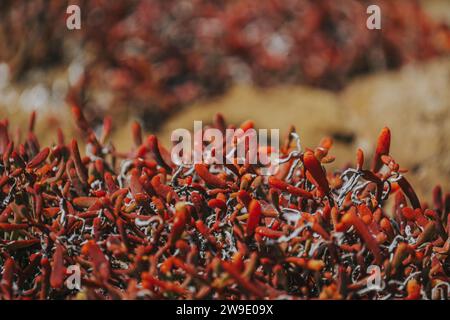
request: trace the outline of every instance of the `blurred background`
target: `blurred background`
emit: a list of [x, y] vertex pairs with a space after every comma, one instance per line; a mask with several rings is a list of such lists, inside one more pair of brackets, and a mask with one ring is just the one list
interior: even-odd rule
[[[78, 0], [0, 0], [0, 118], [8, 118], [12, 128], [25, 127], [30, 111], [38, 110], [37, 132], [43, 145], [56, 140], [56, 128], [61, 126], [68, 135], [78, 135], [71, 117], [70, 105], [79, 105], [93, 127], [100, 126], [105, 115], [113, 116], [115, 144], [119, 150], [130, 146], [130, 123], [137, 118], [147, 131], [158, 134], [163, 144], [170, 146], [170, 132], [177, 128], [192, 129], [194, 120], [210, 121], [215, 113], [221, 112], [230, 123], [238, 124], [248, 119], [254, 120], [258, 128], [279, 128], [284, 134], [291, 124], [295, 125], [305, 146], [314, 147], [325, 134], [335, 139], [333, 154], [338, 157], [333, 166], [338, 167], [354, 162], [356, 148], [361, 147], [369, 159], [381, 127], [390, 126], [393, 135], [392, 154], [401, 165], [410, 170], [409, 176], [420, 195], [429, 196], [434, 185], [441, 184], [446, 191], [450, 189], [450, 1], [446, 0], [258, 0]], [[372, 4], [380, 5], [382, 30], [366, 29], [367, 7]], [[77, 4], [81, 10], [81, 30], [68, 30], [66, 26], [68, 4]]]

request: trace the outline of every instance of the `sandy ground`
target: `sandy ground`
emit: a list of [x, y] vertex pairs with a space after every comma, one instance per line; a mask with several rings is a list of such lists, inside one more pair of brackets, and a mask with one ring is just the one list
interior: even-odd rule
[[365, 151], [367, 158], [371, 158], [379, 131], [386, 125], [392, 130], [392, 154], [403, 167], [410, 170], [409, 176], [421, 194], [428, 195], [435, 184], [441, 184], [446, 190], [450, 189], [450, 59], [437, 60], [426, 64], [408, 66], [399, 71], [382, 73], [355, 79], [343, 92], [335, 93], [301, 86], [274, 88], [262, 90], [250, 87], [235, 87], [228, 95], [210, 102], [197, 104], [174, 116], [165, 124], [160, 134], [162, 141], [169, 141], [172, 130], [179, 128], [192, 129], [194, 120], [201, 120], [205, 123], [209, 123], [216, 112], [224, 114], [229, 122], [238, 124], [248, 119], [254, 120], [259, 128], [280, 128], [283, 135], [292, 123], [300, 135], [304, 146], [315, 147], [323, 136], [333, 136], [336, 142], [333, 152], [337, 157], [335, 167], [343, 166], [349, 161], [354, 161], [356, 148], [360, 147]]
[[421, 0], [422, 5], [423, 5], [430, 15], [435, 19], [443, 21], [450, 21], [450, 1], [446, 0]]

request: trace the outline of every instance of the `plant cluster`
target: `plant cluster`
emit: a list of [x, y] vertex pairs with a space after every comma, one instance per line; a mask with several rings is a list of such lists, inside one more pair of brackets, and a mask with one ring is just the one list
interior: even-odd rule
[[[241, 164], [176, 166], [171, 163], [169, 153], [153, 134], [145, 137], [138, 122], [132, 126], [133, 145], [128, 152], [118, 152], [110, 140], [111, 118], [105, 118], [102, 132], [96, 135], [78, 107], [74, 107], [75, 121], [85, 134], [86, 154], [81, 156], [77, 140], [66, 141], [60, 130], [52, 147], [40, 146], [34, 133], [35, 113], [31, 118], [25, 139], [10, 134], [7, 120], [0, 121], [0, 255], [1, 269], [0, 298], [8, 299], [299, 299], [448, 299], [450, 271], [450, 194], [443, 195], [439, 187], [434, 188], [432, 205], [421, 203], [401, 168], [390, 155], [391, 132], [385, 127], [381, 132], [370, 170], [362, 150], [357, 151], [356, 166], [329, 173], [324, 167], [335, 159], [330, 153], [333, 142], [327, 137], [314, 149], [303, 148], [293, 126], [281, 147], [281, 168], [275, 176], [263, 176], [259, 165]], [[81, 291], [71, 288], [65, 283], [70, 265], [80, 267]], [[376, 289], [368, 285], [374, 265], [378, 267], [380, 283]], [[213, 121], [213, 127], [223, 131], [229, 126], [220, 114]], [[240, 127], [244, 130], [254, 127], [249, 120]]]

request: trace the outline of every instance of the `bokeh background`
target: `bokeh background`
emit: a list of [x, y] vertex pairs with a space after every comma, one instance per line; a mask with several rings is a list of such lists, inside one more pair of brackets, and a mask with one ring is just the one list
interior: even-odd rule
[[[441, 184], [447, 192], [450, 188], [450, 0], [374, 0], [368, 1], [346, 0], [116, 0], [67, 1], [63, 0], [1, 0], [0, 5], [0, 118], [8, 117], [12, 127], [24, 127], [31, 111], [38, 110], [37, 132], [43, 144], [54, 141], [57, 126], [70, 135], [79, 135], [71, 118], [70, 105], [80, 105], [93, 127], [99, 126], [105, 114], [114, 117], [114, 141], [118, 149], [126, 149], [130, 143], [130, 122], [138, 119], [147, 132], [157, 133], [164, 145], [170, 145], [170, 132], [177, 128], [192, 128], [194, 119], [209, 123], [215, 113], [221, 112], [229, 122], [238, 124], [249, 118], [260, 128], [279, 128], [285, 133], [291, 124], [295, 125], [305, 146], [315, 146], [325, 134], [335, 139], [333, 154], [338, 157], [333, 167], [340, 167], [354, 161], [355, 148], [361, 147], [370, 158], [380, 128], [390, 126], [393, 135], [392, 154], [402, 166], [409, 169], [412, 183], [422, 196], [429, 196], [434, 185]], [[82, 17], [81, 30], [66, 30], [66, 9], [69, 4], [80, 5]], [[382, 8], [382, 30], [366, 29], [367, 7], [375, 3]]]

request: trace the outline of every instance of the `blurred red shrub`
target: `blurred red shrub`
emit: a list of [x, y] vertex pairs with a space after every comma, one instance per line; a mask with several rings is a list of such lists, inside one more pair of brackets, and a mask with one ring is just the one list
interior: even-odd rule
[[[450, 51], [450, 34], [449, 27], [432, 22], [425, 14], [417, 1], [296, 0], [232, 1], [181, 0], [79, 1], [83, 16], [82, 31], [70, 32], [64, 28], [66, 1], [34, 0], [25, 2], [3, 1], [0, 5], [0, 41], [0, 48], [0, 59], [8, 61], [19, 75], [28, 67], [54, 61], [59, 62], [74, 56], [74, 52], [63, 52], [62, 42], [76, 40], [89, 55], [85, 77], [71, 93], [69, 101], [84, 106], [90, 119], [101, 119], [105, 100], [98, 101], [99, 93], [109, 94], [108, 106], [117, 111], [127, 111], [125, 105], [147, 120], [145, 125], [156, 127], [167, 114], [192, 101], [224, 92], [229, 85], [236, 82], [249, 82], [262, 86], [290, 83], [301, 83], [339, 90], [353, 75], [400, 66], [411, 61], [427, 59]], [[367, 7], [371, 4], [379, 4], [382, 10], [382, 31], [366, 29]]]

